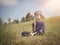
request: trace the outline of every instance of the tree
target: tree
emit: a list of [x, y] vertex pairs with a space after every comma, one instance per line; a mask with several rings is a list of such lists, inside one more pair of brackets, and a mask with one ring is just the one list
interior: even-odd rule
[[10, 25], [11, 21], [11, 18], [8, 18], [8, 22]]
[[4, 25], [7, 25], [7, 22], [4, 22]]
[[4, 24], [3, 23], [3, 21], [1, 17], [0, 18], [0, 25]]
[[16, 23], [19, 23], [19, 20], [17, 18]]
[[25, 22], [26, 20], [25, 16], [24, 18], [23, 16], [21, 22]]
[[17, 19], [13, 20], [13, 23], [19, 23], [19, 21], [20, 20]]
[[31, 15], [29, 11], [26, 16], [26, 21], [29, 21], [34, 19], [32, 15]]
[[34, 19], [33, 15], [29, 14], [31, 13], [29, 11], [26, 15], [26, 17], [22, 17], [21, 23], [22, 22], [24, 22], [29, 21]]

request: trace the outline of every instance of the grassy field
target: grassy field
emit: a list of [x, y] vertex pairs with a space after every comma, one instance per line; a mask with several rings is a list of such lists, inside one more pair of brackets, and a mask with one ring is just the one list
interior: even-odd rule
[[32, 25], [33, 21], [25, 22], [23, 23], [13, 24], [2, 26], [0, 26], [0, 45], [60, 45], [60, 16], [56, 16], [58, 17], [52, 17], [44, 20], [45, 24], [46, 22], [46, 27], [45, 34], [42, 36], [37, 36], [23, 37], [21, 36], [21, 32], [26, 31], [32, 32]]

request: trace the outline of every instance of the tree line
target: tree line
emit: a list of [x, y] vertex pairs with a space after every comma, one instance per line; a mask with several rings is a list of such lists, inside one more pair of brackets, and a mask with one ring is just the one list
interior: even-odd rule
[[[20, 22], [18, 19], [11, 20], [13, 19], [9, 18], [7, 19], [8, 23], [3, 21], [1, 17], [0, 18], [0, 25], [5, 24], [3, 25], [11, 24], [18, 23], [22, 22], [20, 23], [30, 21], [34, 19], [33, 15], [29, 12], [28, 12], [25, 17], [22, 17]], [[3, 22], [4, 22], [4, 23], [3, 24]]]

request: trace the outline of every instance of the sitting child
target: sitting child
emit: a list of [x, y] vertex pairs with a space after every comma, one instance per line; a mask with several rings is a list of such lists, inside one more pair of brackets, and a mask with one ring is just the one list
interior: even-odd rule
[[37, 34], [42, 35], [45, 33], [45, 24], [41, 19], [43, 18], [43, 14], [42, 16], [41, 11], [36, 11], [34, 14], [35, 20], [34, 18], [34, 23], [32, 25], [33, 32], [32, 33], [30, 32], [25, 32], [27, 31], [22, 32], [22, 36], [33, 36]]
[[35, 34], [39, 33], [37, 34], [42, 35], [45, 33], [45, 24], [41, 19], [43, 18], [43, 14], [42, 16], [41, 11], [36, 11], [34, 14], [35, 19], [33, 24], [32, 25], [33, 33]]

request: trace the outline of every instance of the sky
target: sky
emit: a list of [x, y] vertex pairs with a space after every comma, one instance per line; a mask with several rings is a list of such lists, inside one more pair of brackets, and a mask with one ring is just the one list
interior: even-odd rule
[[60, 0], [0, 0], [0, 18], [1, 16], [3, 20], [7, 20], [9, 18], [22, 20], [21, 19], [24, 15], [25, 17], [27, 13], [30, 12], [31, 12], [32, 16], [33, 15], [35, 11], [39, 10], [43, 12], [42, 13], [45, 17], [46, 18], [52, 17], [55, 16], [60, 16]]

